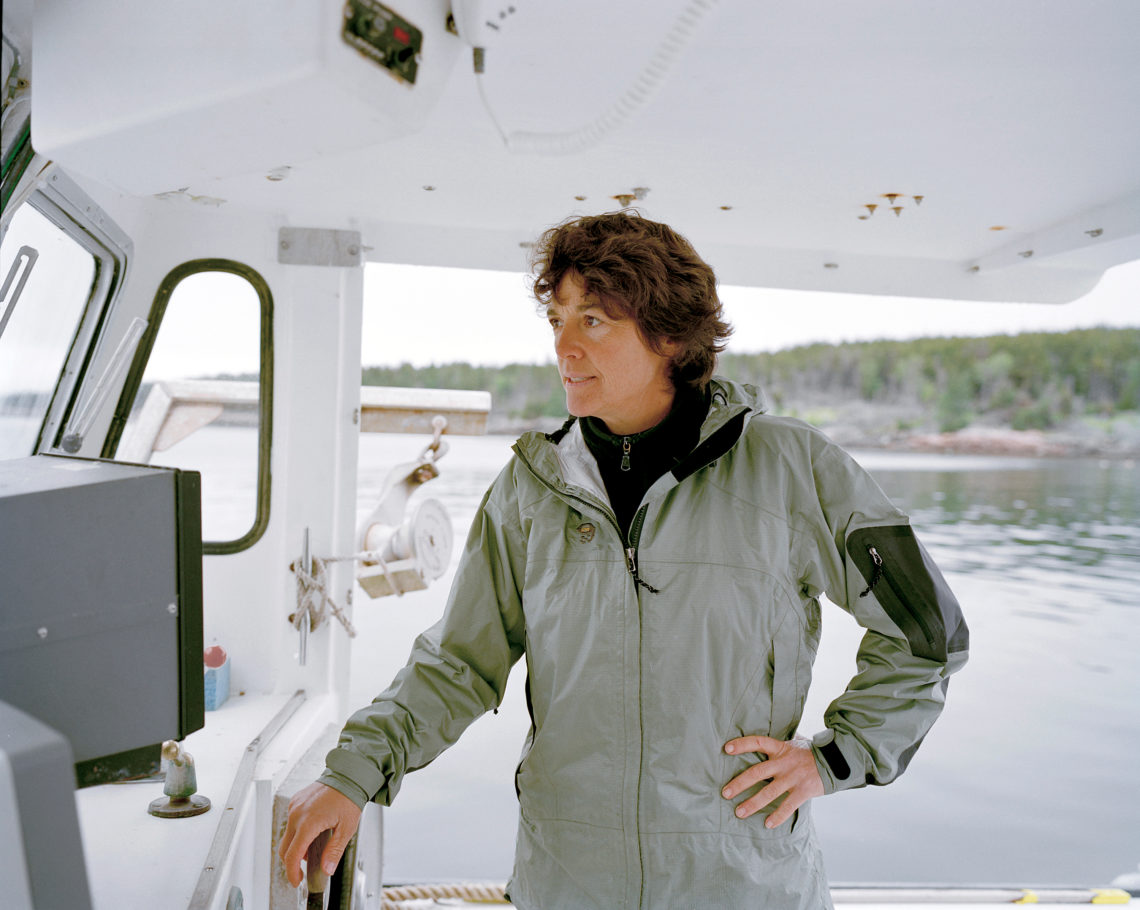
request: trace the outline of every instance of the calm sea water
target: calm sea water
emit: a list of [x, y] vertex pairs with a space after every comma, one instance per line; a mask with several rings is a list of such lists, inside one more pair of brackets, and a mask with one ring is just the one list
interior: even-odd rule
[[[972, 662], [951, 681], [947, 708], [905, 775], [889, 787], [852, 791], [816, 800], [815, 812], [830, 876], [836, 882], [900, 882], [1062, 884], [1103, 885], [1140, 864], [1140, 487], [1140, 467], [1131, 463], [855, 453], [911, 519], [960, 599], [972, 630]], [[513, 772], [528, 723], [518, 667], [503, 709], [476, 722], [460, 742], [430, 766], [407, 777], [394, 807], [386, 812], [385, 881], [505, 880], [511, 869], [516, 818]], [[439, 617], [450, 574], [428, 592], [373, 601], [357, 593], [357, 622], [363, 636], [354, 660], [353, 703], [365, 703], [385, 685], [418, 631]], [[441, 462], [442, 476], [421, 490], [449, 507], [460, 543], [482, 494], [508, 456], [511, 439], [452, 439], [452, 450]], [[855, 671], [853, 657], [861, 632], [841, 609], [825, 609], [824, 634], [802, 732], [820, 729], [823, 710]], [[422, 439], [367, 436], [361, 442], [361, 513], [371, 506], [389, 464], [418, 454]]]

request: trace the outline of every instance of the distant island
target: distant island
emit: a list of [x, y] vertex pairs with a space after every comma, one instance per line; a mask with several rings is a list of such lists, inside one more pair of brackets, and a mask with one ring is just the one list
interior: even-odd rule
[[[720, 357], [719, 374], [758, 386], [768, 397], [770, 413], [800, 417], [820, 427], [845, 446], [1011, 454], [1140, 456], [1140, 328], [1096, 328], [1064, 332], [807, 345], [773, 353], [726, 353]], [[501, 434], [557, 426], [566, 416], [563, 390], [553, 365], [514, 364], [498, 367], [453, 363], [423, 367], [365, 367], [362, 372], [363, 385], [490, 390], [494, 402], [488, 431]]]

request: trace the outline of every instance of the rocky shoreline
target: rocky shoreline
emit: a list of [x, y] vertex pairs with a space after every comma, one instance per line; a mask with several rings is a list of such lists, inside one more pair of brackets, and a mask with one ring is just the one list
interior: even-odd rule
[[1087, 445], [1083, 440], [1051, 434], [1042, 431], [979, 427], [972, 427], [950, 433], [920, 434], [907, 437], [896, 447], [906, 451], [985, 455], [1004, 455], [1030, 457], [1070, 457], [1084, 455], [1106, 456], [1110, 447], [1102, 443]]
[[1027, 457], [1092, 457], [1118, 459], [1140, 459], [1140, 415], [1133, 413], [1108, 418], [1077, 418], [1062, 426], [1048, 430], [1020, 430], [1005, 426], [972, 425], [953, 432], [935, 432], [919, 430], [876, 433], [871, 426], [860, 427], [847, 423], [830, 426], [821, 423], [821, 428], [842, 445], [853, 448], [870, 448], [904, 452]]
[[[957, 454], [1022, 457], [1092, 457], [1129, 460], [1140, 458], [1140, 413], [1131, 412], [1110, 417], [1077, 417], [1062, 426], [1048, 430], [1018, 430], [1007, 426], [975, 424], [953, 432], [937, 432], [922, 428], [899, 429], [900, 421], [897, 414], [860, 403], [855, 406], [801, 415], [846, 448], [870, 449], [931, 454]], [[528, 430], [551, 432], [562, 425], [561, 419], [540, 418], [533, 421], [491, 420], [487, 431], [494, 434], [517, 435]]]

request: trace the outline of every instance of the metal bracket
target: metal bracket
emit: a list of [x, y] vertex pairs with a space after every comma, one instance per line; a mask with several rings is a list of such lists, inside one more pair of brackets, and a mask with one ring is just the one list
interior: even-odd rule
[[282, 264], [341, 267], [358, 267], [363, 263], [361, 235], [359, 231], [305, 228], [281, 227], [278, 236], [278, 262]]

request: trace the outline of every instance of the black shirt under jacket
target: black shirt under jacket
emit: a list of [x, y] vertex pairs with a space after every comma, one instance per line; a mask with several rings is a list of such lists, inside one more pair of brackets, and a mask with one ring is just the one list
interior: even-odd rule
[[683, 460], [697, 444], [701, 426], [708, 412], [710, 397], [708, 389], [701, 391], [687, 386], [677, 391], [671, 410], [661, 422], [645, 431], [627, 436], [613, 435], [599, 418], [585, 417], [581, 421], [584, 440], [598, 464], [614, 513], [627, 540], [631, 523], [645, 493], [656, 480]]

